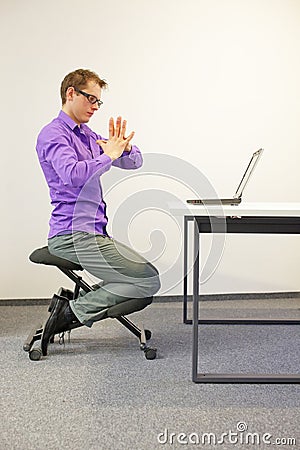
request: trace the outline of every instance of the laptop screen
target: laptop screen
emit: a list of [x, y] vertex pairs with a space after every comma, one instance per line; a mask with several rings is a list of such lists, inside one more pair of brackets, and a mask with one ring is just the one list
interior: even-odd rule
[[234, 198], [241, 198], [243, 192], [260, 158], [262, 154], [263, 150], [262, 148], [253, 153], [253, 154], [244, 174], [234, 196]]

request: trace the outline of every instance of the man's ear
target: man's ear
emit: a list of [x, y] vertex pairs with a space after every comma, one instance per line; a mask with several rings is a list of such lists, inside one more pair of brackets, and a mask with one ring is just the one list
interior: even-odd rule
[[66, 100], [72, 101], [75, 94], [75, 90], [74, 87], [68, 87], [67, 91], [66, 92]]

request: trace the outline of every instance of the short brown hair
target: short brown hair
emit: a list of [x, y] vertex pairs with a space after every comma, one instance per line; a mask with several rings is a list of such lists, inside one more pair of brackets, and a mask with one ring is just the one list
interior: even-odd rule
[[73, 87], [76, 89], [84, 89], [89, 81], [93, 81], [97, 84], [102, 88], [106, 88], [107, 84], [105, 80], [100, 79], [100, 78], [95, 72], [85, 69], [78, 69], [65, 76], [65, 77], [61, 84], [60, 92], [62, 101], [62, 105], [64, 105], [66, 101], [66, 92], [69, 87]]

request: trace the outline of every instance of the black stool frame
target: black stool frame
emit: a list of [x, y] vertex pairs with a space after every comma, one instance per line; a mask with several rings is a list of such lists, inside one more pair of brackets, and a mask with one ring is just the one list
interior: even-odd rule
[[[79, 275], [75, 271], [84, 269], [79, 265], [60, 258], [54, 257], [48, 251], [47, 246], [34, 251], [29, 257], [32, 262], [54, 266], [56, 267], [75, 283], [74, 292], [64, 288], [60, 288], [58, 295], [54, 294], [47, 311], [51, 312], [57, 300], [57, 296], [61, 296], [65, 297], [69, 300], [76, 299], [79, 295], [81, 288], [87, 293], [96, 289], [91, 286]], [[132, 300], [127, 300], [115, 306], [110, 307], [107, 311], [107, 315], [102, 318], [113, 318], [117, 320], [139, 339], [140, 343], [140, 349], [144, 351], [146, 359], [156, 359], [157, 349], [146, 346], [146, 341], [150, 339], [152, 334], [150, 330], [139, 328], [124, 315], [136, 311], [134, 310], [128, 311], [128, 303]], [[32, 329], [24, 343], [23, 350], [29, 353], [30, 360], [40, 360], [43, 355], [40, 347], [33, 346], [35, 342], [41, 340], [45, 323], [38, 326]], [[117, 315], [115, 312], [110, 315], [110, 309], [112, 313], [117, 306], [119, 312]], [[142, 309], [150, 303], [144, 299], [144, 305]], [[51, 337], [50, 343], [54, 343], [54, 336]], [[122, 308], [124, 314], [122, 314]]]

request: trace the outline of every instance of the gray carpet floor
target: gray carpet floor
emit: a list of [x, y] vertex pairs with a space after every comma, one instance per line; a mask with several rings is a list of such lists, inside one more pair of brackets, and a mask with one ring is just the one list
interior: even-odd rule
[[[148, 308], [131, 316], [132, 321], [151, 329], [153, 336], [150, 343], [158, 348], [157, 360], [147, 361], [139, 348], [138, 340], [116, 321], [110, 319], [99, 322], [90, 329], [83, 327], [72, 331], [70, 344], [60, 345], [56, 342], [49, 347], [49, 356], [33, 363], [21, 347], [31, 327], [47, 314], [47, 307], [42, 305], [0, 306], [1, 397], [0, 450], [66, 450], [70, 449], [89, 450], [154, 450], [162, 448], [221, 448], [225, 450], [242, 449], [300, 449], [300, 385], [196, 384], [191, 381], [191, 360], [192, 326], [182, 324], [182, 306], [180, 302], [154, 303]], [[259, 372], [300, 373], [300, 326], [238, 326], [211, 325], [200, 327], [200, 372]], [[300, 318], [300, 298], [277, 299], [209, 301], [203, 302], [202, 317], [229, 317], [238, 316], [285, 317]]]

